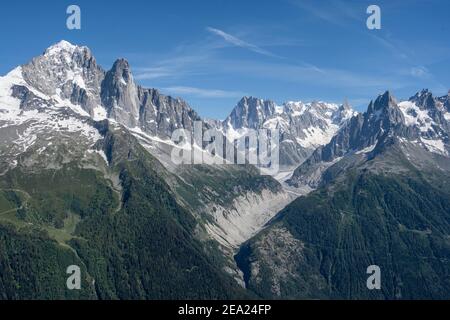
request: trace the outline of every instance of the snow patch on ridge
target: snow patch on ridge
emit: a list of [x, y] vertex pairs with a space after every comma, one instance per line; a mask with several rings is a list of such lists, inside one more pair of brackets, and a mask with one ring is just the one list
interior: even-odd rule
[[95, 153], [99, 155], [104, 161], [108, 166], [109, 164], [109, 162], [105, 153], [103, 150], [91, 149], [90, 149], [86, 151], [90, 154]]
[[372, 152], [374, 150], [378, 143], [378, 141], [375, 142], [375, 143], [370, 146], [356, 152], [354, 153], [357, 154], [366, 154]]
[[63, 40], [55, 44], [50, 47], [45, 51], [44, 55], [50, 56], [59, 54], [62, 52], [66, 52], [73, 53], [77, 48], [78, 47], [74, 45], [68, 42], [68, 41]]
[[422, 110], [414, 103], [410, 101], [402, 101], [398, 105], [404, 116], [405, 120], [405, 124], [408, 126], [416, 126], [420, 128], [421, 132], [426, 132], [431, 129], [434, 123], [432, 119], [429, 115], [427, 110]]
[[450, 113], [448, 112], [444, 114], [444, 118], [448, 121], [450, 121]]
[[328, 144], [339, 128], [339, 126], [331, 123], [331, 121], [327, 121], [329, 126], [324, 130], [316, 127], [310, 127], [306, 129], [303, 129], [303, 133], [305, 134], [305, 138], [296, 138], [297, 141], [302, 147], [314, 149], [322, 145]]
[[443, 141], [441, 140], [432, 140], [421, 138], [421, 142], [426, 146], [427, 150], [431, 152], [436, 153], [447, 156], [449, 155], [447, 150], [445, 149], [445, 145]]

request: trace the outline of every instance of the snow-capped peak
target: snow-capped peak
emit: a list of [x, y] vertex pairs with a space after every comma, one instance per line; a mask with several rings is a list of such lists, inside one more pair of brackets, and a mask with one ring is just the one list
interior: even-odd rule
[[305, 110], [305, 106], [303, 102], [301, 101], [289, 101], [284, 104], [284, 110], [289, 113], [290, 113], [294, 116], [297, 116], [303, 114]]
[[91, 52], [88, 47], [75, 45], [63, 40], [46, 49], [44, 54], [34, 58], [28, 63], [22, 66], [22, 76], [28, 87], [45, 95], [48, 100], [52, 99], [60, 103], [68, 101], [67, 104], [80, 105], [82, 109], [89, 114], [93, 115], [93, 110], [97, 105], [101, 104], [99, 96], [101, 83], [104, 77], [104, 72], [97, 64]]
[[61, 40], [61, 41], [53, 45], [46, 49], [44, 55], [49, 56], [50, 56], [62, 53], [60, 52], [65, 52], [73, 54], [77, 49], [83, 49], [87, 47], [81, 47], [74, 45], [67, 41], [63, 40]]

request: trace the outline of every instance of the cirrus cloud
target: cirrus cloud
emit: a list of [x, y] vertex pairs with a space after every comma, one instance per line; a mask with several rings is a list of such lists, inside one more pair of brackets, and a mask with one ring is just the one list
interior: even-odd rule
[[172, 94], [188, 95], [200, 97], [205, 98], [232, 98], [245, 96], [245, 93], [234, 91], [228, 91], [216, 89], [208, 89], [192, 87], [184, 86], [173, 86], [169, 87], [163, 88], [163, 90], [171, 93]]
[[237, 47], [239, 47], [244, 48], [259, 54], [271, 57], [278, 57], [278, 56], [266, 50], [255, 45], [240, 39], [234, 36], [219, 29], [213, 28], [211, 27], [207, 27], [206, 30], [220, 37], [227, 42]]

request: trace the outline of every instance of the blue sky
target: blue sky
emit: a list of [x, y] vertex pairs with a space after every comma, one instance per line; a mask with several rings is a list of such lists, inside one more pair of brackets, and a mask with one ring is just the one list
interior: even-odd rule
[[[123, 57], [130, 61], [136, 81], [146, 87], [158, 88], [164, 93], [182, 97], [203, 116], [224, 119], [243, 95], [272, 99], [279, 103], [290, 100], [321, 100], [340, 103], [346, 98], [359, 110], [364, 110], [371, 99], [386, 89], [392, 90], [398, 98], [407, 98], [422, 88], [429, 88], [437, 95], [445, 95], [450, 87], [450, 33], [448, 21], [450, 0], [391, 0], [387, 1], [343, 0], [281, 0], [277, 1], [251, 0], [244, 1], [228, 0], [151, 1], [147, 0], [109, 1], [25, 1], [3, 2], [0, 14], [0, 74], [5, 74], [17, 65], [25, 63], [52, 44], [64, 39], [73, 43], [90, 47], [99, 62], [105, 69], [109, 69], [116, 58]], [[82, 17], [82, 30], [71, 31], [66, 28], [66, 8], [71, 4], [80, 5]], [[368, 30], [366, 26], [367, 8], [372, 3], [381, 7], [382, 30]]]

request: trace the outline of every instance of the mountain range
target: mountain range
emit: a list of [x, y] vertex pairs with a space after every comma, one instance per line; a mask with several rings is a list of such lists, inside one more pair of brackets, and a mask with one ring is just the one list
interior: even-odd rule
[[[266, 298], [298, 299], [302, 298], [361, 299], [447, 299], [450, 293], [448, 264], [450, 250], [449, 233], [450, 211], [448, 122], [450, 118], [448, 103], [450, 96], [436, 98], [425, 89], [407, 101], [397, 102], [390, 92], [386, 92], [370, 103], [366, 112], [355, 116], [324, 146], [317, 148], [311, 156], [297, 168], [287, 183], [293, 187], [307, 186], [313, 191], [287, 205], [265, 229], [242, 246], [236, 260], [244, 272], [246, 287]], [[366, 286], [367, 267], [373, 265], [380, 267], [382, 280], [381, 290], [368, 290]]]
[[[89, 49], [61, 41], [30, 62], [15, 69], [0, 79], [0, 299], [119, 299], [354, 298], [398, 299], [405, 298], [448, 298], [450, 294], [447, 262], [450, 252], [450, 203], [449, 172], [450, 96], [435, 97], [425, 89], [405, 101], [397, 102], [390, 92], [378, 96], [364, 113], [356, 113], [348, 104], [289, 102], [279, 105], [272, 101], [251, 97], [243, 97], [224, 121], [202, 119], [184, 100], [164, 95], [155, 89], [147, 89], [135, 83], [128, 61], [119, 58], [108, 72], [100, 67]], [[214, 128], [230, 141], [243, 137], [250, 130], [265, 128], [280, 130], [280, 174], [264, 177], [254, 165], [176, 165], [171, 160], [171, 152], [177, 146], [170, 138], [176, 129], [193, 130], [195, 121], [202, 121], [204, 129]], [[65, 288], [66, 267], [73, 264], [80, 265], [83, 277], [82, 290], [69, 291]], [[382, 290], [371, 291], [366, 288], [366, 267], [372, 264], [380, 265], [383, 274]]]

